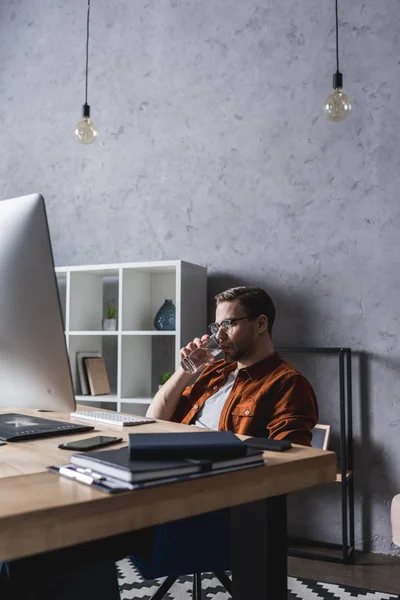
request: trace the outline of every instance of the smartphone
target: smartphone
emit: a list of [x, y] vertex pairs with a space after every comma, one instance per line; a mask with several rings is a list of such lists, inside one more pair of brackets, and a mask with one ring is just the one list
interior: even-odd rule
[[284, 451], [290, 449], [292, 445], [290, 441], [286, 440], [278, 440], [259, 437], [255, 437], [253, 438], [245, 439], [244, 442], [247, 446], [258, 449], [262, 450], [279, 451]]
[[118, 443], [123, 441], [123, 439], [118, 437], [98, 436], [93, 436], [95, 437], [86, 438], [65, 443], [58, 446], [59, 448], [69, 450], [73, 450], [84, 451], [91, 450]]

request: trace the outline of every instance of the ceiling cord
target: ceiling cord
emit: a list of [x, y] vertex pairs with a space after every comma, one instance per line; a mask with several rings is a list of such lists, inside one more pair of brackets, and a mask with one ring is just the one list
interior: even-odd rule
[[336, 59], [337, 69], [337, 73], [339, 73], [339, 47], [338, 28], [338, 0], [335, 0], [335, 4], [336, 22]]
[[87, 28], [86, 49], [86, 62], [85, 83], [85, 104], [87, 104], [88, 88], [88, 66], [89, 44], [89, 31], [90, 9], [90, 0], [88, 0], [87, 13]]

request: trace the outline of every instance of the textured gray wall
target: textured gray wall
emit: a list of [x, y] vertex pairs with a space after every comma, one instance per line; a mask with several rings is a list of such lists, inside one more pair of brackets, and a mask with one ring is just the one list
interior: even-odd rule
[[[228, 285], [245, 282], [261, 284], [271, 292], [279, 308], [276, 343], [351, 347], [359, 352], [355, 361], [356, 522], [358, 546], [392, 553], [388, 504], [393, 494], [400, 491], [399, 418], [400, 277], [398, 263], [400, 157], [399, 100], [400, 86], [399, 47], [400, 13], [398, 0], [340, 2], [342, 65], [346, 90], [354, 102], [354, 113], [345, 123], [331, 124], [322, 117], [321, 104], [330, 91], [334, 62], [334, 1], [264, 0], [93, 0], [89, 97], [93, 119], [100, 129], [99, 143], [84, 148], [75, 141], [72, 130], [80, 116], [84, 88], [85, 0], [1, 0], [0, 5], [0, 198], [38, 191], [46, 197], [57, 265], [179, 258], [209, 266], [211, 295]], [[330, 485], [326, 492], [306, 496], [301, 509], [309, 509], [308, 533], [339, 539], [338, 492]], [[325, 389], [319, 393], [322, 413], [337, 427], [337, 398], [332, 393], [335, 382], [334, 366], [322, 364], [313, 370]], [[304, 534], [295, 507], [292, 527]]]

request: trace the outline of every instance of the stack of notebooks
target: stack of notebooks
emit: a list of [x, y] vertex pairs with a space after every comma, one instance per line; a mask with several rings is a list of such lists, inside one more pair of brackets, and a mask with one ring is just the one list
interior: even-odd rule
[[136, 489], [207, 476], [260, 466], [264, 466], [266, 462], [260, 449], [250, 447], [231, 432], [217, 432], [164, 433], [157, 434], [135, 433], [129, 434], [129, 446], [120, 449], [73, 454], [71, 458], [71, 464], [48, 468], [50, 470], [107, 492], [115, 492]]

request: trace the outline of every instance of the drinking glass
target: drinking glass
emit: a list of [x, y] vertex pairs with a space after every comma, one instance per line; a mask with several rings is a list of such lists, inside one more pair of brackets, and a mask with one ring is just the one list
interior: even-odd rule
[[212, 361], [213, 358], [222, 352], [218, 340], [214, 334], [209, 339], [205, 341], [199, 346], [193, 350], [190, 354], [183, 358], [180, 364], [187, 373], [194, 374], [207, 364]]

